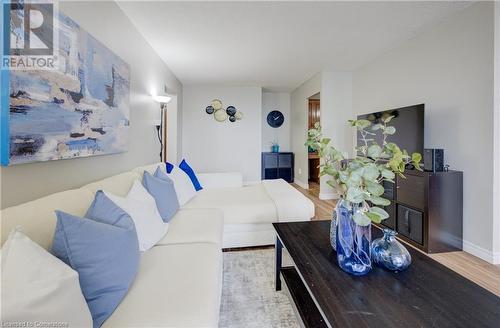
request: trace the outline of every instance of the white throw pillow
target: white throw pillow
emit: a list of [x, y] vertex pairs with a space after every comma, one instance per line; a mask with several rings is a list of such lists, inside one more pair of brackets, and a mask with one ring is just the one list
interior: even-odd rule
[[191, 180], [187, 174], [176, 165], [174, 165], [172, 171], [167, 175], [171, 178], [174, 183], [174, 188], [176, 192], [180, 206], [182, 206], [188, 202], [192, 198], [196, 195], [196, 191]]
[[27, 326], [46, 323], [60, 323], [70, 327], [92, 327], [93, 323], [90, 311], [80, 288], [78, 273], [30, 239], [18, 230], [12, 230], [2, 250], [1, 282], [2, 288], [1, 303], [2, 309], [1, 318], [2, 326], [11, 323], [26, 323]]
[[136, 180], [126, 197], [126, 198], [118, 196], [104, 190], [105, 195], [113, 201], [118, 206], [130, 215], [135, 224], [137, 234], [138, 238], [140, 251], [145, 251], [151, 248], [160, 240], [164, 237], [168, 229], [168, 224], [163, 221], [157, 207], [155, 200], [147, 191], [138, 180]]

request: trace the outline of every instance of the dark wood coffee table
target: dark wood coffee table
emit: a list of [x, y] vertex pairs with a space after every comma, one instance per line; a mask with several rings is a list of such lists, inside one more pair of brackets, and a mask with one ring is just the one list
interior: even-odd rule
[[[280, 291], [282, 276], [306, 327], [490, 327], [500, 327], [500, 298], [423, 254], [409, 247], [412, 258], [412, 264], [405, 272], [395, 273], [376, 267], [366, 276], [356, 277], [342, 271], [337, 264], [336, 254], [331, 248], [329, 240], [329, 221], [314, 221], [310, 222], [273, 223], [277, 233], [276, 252], [276, 289]], [[282, 250], [284, 246], [294, 262], [295, 267], [282, 267]], [[378, 238], [383, 234], [379, 229], [374, 227], [372, 233], [372, 238]]]

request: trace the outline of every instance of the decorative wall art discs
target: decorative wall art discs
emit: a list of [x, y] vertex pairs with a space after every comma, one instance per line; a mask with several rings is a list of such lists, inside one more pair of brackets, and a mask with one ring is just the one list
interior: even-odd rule
[[235, 106], [231, 105], [224, 108], [222, 101], [218, 99], [215, 99], [210, 102], [210, 105], [205, 108], [205, 112], [210, 115], [214, 114], [214, 119], [219, 122], [224, 122], [228, 120], [231, 122], [235, 122], [243, 118], [243, 113], [236, 108]]
[[215, 120], [219, 122], [223, 122], [227, 120], [228, 116], [226, 112], [222, 109], [218, 109], [220, 110], [215, 111], [214, 116]]
[[215, 100], [212, 100], [211, 105], [215, 110], [218, 110], [222, 108], [222, 106], [223, 106], [221, 101], [217, 99], [213, 99]]

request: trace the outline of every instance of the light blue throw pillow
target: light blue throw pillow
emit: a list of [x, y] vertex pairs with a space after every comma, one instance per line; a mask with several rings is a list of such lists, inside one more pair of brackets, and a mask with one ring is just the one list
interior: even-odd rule
[[143, 177], [143, 184], [146, 189], [153, 197], [155, 199], [158, 210], [164, 222], [169, 222], [177, 212], [179, 208], [179, 203], [177, 195], [175, 191], [173, 181], [169, 178], [165, 172], [158, 167], [153, 177], [150, 173], [145, 171]]
[[137, 236], [134, 223], [130, 216], [106, 197], [102, 191], [98, 191], [93, 202], [86, 215], [87, 218], [81, 218], [56, 210], [57, 223], [51, 252], [78, 272], [81, 289], [92, 315], [94, 328], [100, 327], [105, 320], [110, 316], [126, 294], [138, 271], [139, 259], [139, 249]]

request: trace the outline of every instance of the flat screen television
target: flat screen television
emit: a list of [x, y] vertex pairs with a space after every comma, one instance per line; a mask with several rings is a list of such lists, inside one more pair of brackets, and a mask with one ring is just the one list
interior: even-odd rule
[[[358, 119], [365, 119], [370, 121], [374, 124], [381, 122], [381, 119], [391, 115], [394, 116], [389, 125], [396, 127], [396, 134], [388, 136], [387, 141], [396, 143], [401, 149], [406, 149], [410, 155], [415, 151], [423, 155], [424, 147], [424, 104], [417, 105], [400, 108], [379, 112], [361, 115], [358, 116]], [[375, 136], [369, 136], [382, 145], [382, 135], [380, 129]], [[358, 132], [357, 141], [357, 145], [360, 146], [363, 142], [359, 133]]]

